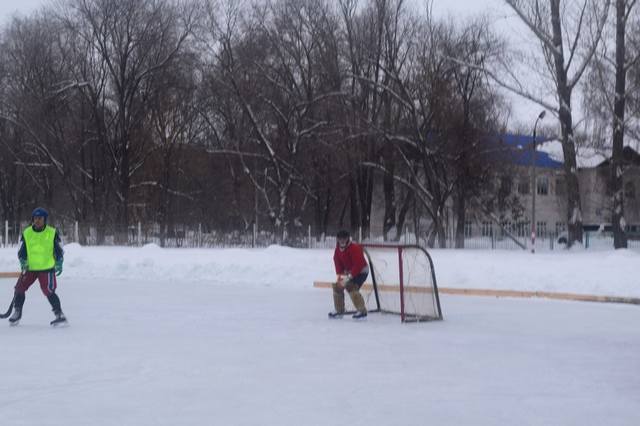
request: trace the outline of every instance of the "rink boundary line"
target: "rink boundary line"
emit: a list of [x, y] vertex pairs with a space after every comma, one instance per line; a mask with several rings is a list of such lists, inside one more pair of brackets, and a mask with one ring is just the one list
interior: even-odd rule
[[[442, 294], [477, 296], [502, 297], [529, 298], [544, 298], [562, 300], [608, 303], [620, 303], [640, 305], [640, 298], [612, 296], [606, 296], [557, 292], [535, 291], [501, 290], [491, 289], [478, 289], [439, 287], [438, 292]], [[380, 291], [399, 291], [399, 285], [379, 285]], [[409, 286], [407, 291], [414, 292], [429, 292], [432, 290], [427, 287], [421, 287]], [[333, 283], [317, 281], [312, 284], [316, 288], [331, 288]], [[371, 291], [372, 287], [371, 284], [364, 284], [363, 289]]]
[[[562, 300], [608, 303], [619, 303], [640, 305], [640, 298], [613, 296], [607, 296], [557, 292], [535, 291], [500, 290], [492, 289], [478, 289], [438, 287], [438, 291], [443, 294], [494, 297], [536, 298], [542, 298]], [[406, 290], [410, 292], [422, 293], [423, 292], [431, 292], [431, 288], [427, 287], [423, 287], [409, 286]], [[0, 278], [19, 278], [20, 272], [0, 272]], [[399, 285], [379, 285], [380, 291], [399, 291]], [[332, 282], [325, 282], [317, 281], [312, 284], [316, 288], [331, 288]], [[364, 284], [363, 289], [371, 291], [371, 284]]]
[[17, 278], [19, 277], [21, 273], [19, 272], [0, 272], [0, 278]]

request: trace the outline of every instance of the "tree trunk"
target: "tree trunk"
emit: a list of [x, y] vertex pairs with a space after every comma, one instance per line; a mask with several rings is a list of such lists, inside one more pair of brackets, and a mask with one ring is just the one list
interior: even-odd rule
[[353, 236], [357, 232], [361, 224], [360, 208], [360, 204], [358, 186], [358, 181], [356, 173], [352, 172], [349, 179], [350, 187], [350, 192], [349, 196], [350, 206], [349, 210], [350, 218], [350, 230]]
[[615, 249], [627, 248], [627, 238], [624, 227], [623, 171], [623, 156], [624, 134], [626, 76], [625, 59], [625, 34], [626, 22], [625, 18], [626, 6], [626, 0], [616, 0], [616, 57], [615, 98], [614, 105], [612, 158], [610, 165], [610, 187], [612, 191], [612, 214], [611, 218]]
[[435, 241], [437, 234], [435, 222], [432, 222], [431, 225], [427, 231], [427, 245], [430, 249], [435, 247]]
[[329, 181], [325, 189], [317, 192], [315, 201], [314, 202], [314, 224], [316, 241], [321, 241], [322, 236], [326, 236], [329, 219], [329, 215], [332, 205], [333, 197], [331, 187], [331, 182]]
[[368, 238], [370, 234], [370, 223], [373, 194], [373, 170], [367, 167], [359, 166], [358, 180], [360, 216], [360, 226], [362, 230], [362, 238]]
[[568, 84], [567, 73], [562, 46], [562, 35], [559, 0], [551, 0], [551, 8], [553, 39], [553, 43], [558, 50], [553, 53], [556, 76], [557, 92], [559, 100], [559, 119], [561, 126], [561, 134], [564, 159], [564, 168], [567, 184], [567, 208], [568, 248], [576, 242], [582, 242], [583, 232], [583, 227], [579, 186], [577, 175], [576, 152], [572, 121], [571, 102], [572, 89]]
[[436, 222], [435, 227], [438, 239], [438, 243], [439, 247], [443, 249], [446, 248], [446, 233], [444, 225], [441, 220], [442, 216], [439, 216], [439, 220]]
[[[128, 214], [129, 194], [130, 185], [129, 172], [129, 160], [127, 148], [123, 148], [122, 157], [120, 162], [119, 185], [119, 190], [121, 199], [117, 209], [118, 211], [115, 229], [116, 229], [115, 238], [116, 243], [124, 244], [128, 243], [128, 224], [129, 218]], [[127, 143], [125, 142], [123, 146]]]
[[458, 194], [457, 198], [456, 207], [456, 219], [455, 248], [460, 249], [464, 248], [465, 244], [465, 235], [466, 209], [466, 202], [463, 189], [461, 189]]
[[[396, 223], [396, 234], [394, 238], [396, 242], [400, 240], [401, 235], [403, 235], [403, 230], [409, 208], [413, 205], [415, 206], [414, 197], [414, 191], [409, 190], [402, 205], [398, 214], [398, 219]], [[416, 242], [419, 241], [417, 237], [417, 230], [413, 229], [416, 234]], [[419, 217], [414, 217], [414, 220], [419, 222]], [[416, 212], [414, 208], [414, 215], [417, 216]], [[414, 222], [414, 228], [417, 228]]]
[[171, 165], [170, 167], [169, 155], [165, 152], [163, 164], [163, 170], [161, 179], [158, 215], [161, 229], [160, 234], [160, 246], [164, 248], [166, 245], [166, 241], [168, 236], [169, 226], [170, 194], [169, 196], [170, 175]]
[[390, 151], [384, 157], [386, 171], [383, 175], [383, 185], [385, 205], [383, 228], [383, 235], [384, 241], [388, 241], [389, 237], [388, 233], [396, 224], [396, 212], [395, 189], [394, 176], [395, 172], [394, 161]]

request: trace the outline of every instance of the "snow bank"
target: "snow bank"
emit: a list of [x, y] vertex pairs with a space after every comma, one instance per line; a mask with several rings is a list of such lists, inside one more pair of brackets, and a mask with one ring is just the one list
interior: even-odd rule
[[[83, 247], [77, 244], [65, 245], [65, 268], [62, 278], [130, 280], [147, 282], [160, 281], [198, 282], [214, 285], [268, 286], [291, 288], [311, 287], [314, 281], [331, 281], [334, 277], [331, 249], [298, 249], [276, 246], [259, 249], [163, 249], [154, 244], [141, 247]], [[533, 254], [522, 251], [432, 250], [431, 254], [434, 260], [438, 284], [443, 287], [549, 291], [630, 297], [640, 297], [640, 277], [636, 268], [640, 263], [640, 253], [634, 250], [602, 251], [586, 251], [580, 250], [548, 252]], [[0, 271], [17, 271], [18, 265], [15, 248], [1, 248], [0, 253]]]

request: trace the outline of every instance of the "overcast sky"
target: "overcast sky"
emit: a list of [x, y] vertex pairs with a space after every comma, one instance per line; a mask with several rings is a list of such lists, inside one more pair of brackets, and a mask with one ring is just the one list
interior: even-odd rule
[[456, 15], [466, 15], [478, 13], [501, 14], [503, 15], [509, 11], [503, 0], [434, 0], [433, 6], [436, 13], [441, 14], [450, 13]]
[[[469, 14], [486, 12], [493, 16], [504, 16], [508, 10], [503, 0], [434, 0], [434, 10], [437, 14], [442, 15], [450, 14], [464, 16]], [[48, 2], [48, 0], [0, 0], [0, 21], [6, 22], [6, 19], [16, 12], [23, 14], [28, 14], [34, 10], [39, 6]], [[424, 2], [421, 0], [413, 0], [414, 3], [419, 4]]]
[[46, 3], [46, 0], [0, 0], [0, 23], [2, 24], [6, 23], [7, 19], [11, 17], [15, 12], [25, 15], [27, 15], [40, 6]]

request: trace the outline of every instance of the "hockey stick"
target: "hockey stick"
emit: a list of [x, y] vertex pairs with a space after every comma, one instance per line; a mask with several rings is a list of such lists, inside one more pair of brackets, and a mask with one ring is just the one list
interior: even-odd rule
[[12, 300], [6, 313], [2, 314], [0, 314], [0, 319], [4, 319], [10, 316], [12, 312], [15, 298], [15, 295], [13, 300], [12, 298]]
[[[15, 293], [14, 296], [9, 306], [7, 311], [3, 314], [0, 314], [0, 319], [5, 319], [9, 317], [12, 313], [14, 305], [15, 297]], [[23, 276], [25, 275], [25, 271], [22, 271], [19, 277], [19, 281], [22, 280]]]

